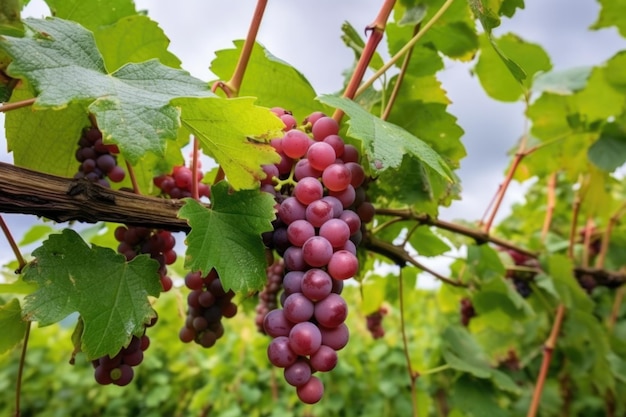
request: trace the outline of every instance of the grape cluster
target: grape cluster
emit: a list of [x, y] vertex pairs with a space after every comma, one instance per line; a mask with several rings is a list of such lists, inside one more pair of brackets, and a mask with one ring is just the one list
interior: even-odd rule
[[507, 278], [510, 278], [516, 291], [524, 298], [528, 298], [532, 293], [532, 289], [529, 283], [533, 280], [536, 273], [533, 269], [537, 269], [540, 267], [539, 263], [536, 259], [524, 254], [508, 248], [506, 251], [511, 257], [515, 265], [527, 268], [529, 270], [507, 270]]
[[193, 341], [205, 348], [210, 348], [223, 336], [224, 328], [221, 321], [223, 317], [228, 318], [234, 317], [237, 312], [237, 305], [231, 301], [235, 295], [232, 290], [225, 291], [216, 270], [212, 269], [204, 278], [199, 271], [188, 273], [185, 278], [185, 285], [191, 290], [187, 298], [188, 309], [186, 321], [179, 333], [179, 339], [185, 343]]
[[166, 195], [172, 198], [178, 199], [188, 197], [192, 197], [192, 185], [195, 180], [197, 185], [199, 197], [210, 197], [210, 189], [208, 185], [201, 182], [204, 175], [199, 166], [195, 175], [195, 177], [191, 168], [184, 166], [175, 166], [170, 174], [165, 174], [158, 176], [153, 179], [154, 184]]
[[[140, 338], [133, 335], [129, 344], [121, 349], [114, 357], [107, 355], [92, 361], [94, 369], [94, 375], [96, 382], [102, 385], [107, 385], [112, 384], [120, 386], [128, 385], [132, 380], [134, 376], [134, 372], [133, 368], [143, 362], [144, 352], [150, 345], [150, 339], [145, 333], [144, 327], [144, 333]], [[157, 321], [156, 316], [146, 327], [152, 327]]]
[[359, 164], [358, 150], [338, 136], [339, 126], [335, 120], [318, 112], [308, 116], [302, 129], [294, 128], [295, 122], [289, 112], [279, 108], [271, 109], [285, 124], [284, 135], [270, 142], [282, 159], [278, 164], [263, 166], [266, 177], [261, 184], [263, 190], [276, 196], [278, 214], [273, 233], [264, 237], [266, 243], [283, 257], [286, 273], [283, 278], [283, 290], [280, 299], [283, 308], [270, 311], [263, 322], [265, 332], [273, 338], [267, 349], [268, 358], [273, 365], [284, 369], [285, 380], [295, 388], [300, 401], [311, 404], [318, 402], [324, 394], [323, 382], [312, 373], [331, 371], [337, 364], [337, 352], [348, 343], [349, 332], [345, 322], [348, 312], [347, 304], [341, 296], [343, 281], [356, 275], [359, 266], [355, 247], [361, 242], [363, 224], [374, 217], [374, 207], [367, 201], [364, 188], [365, 172]]
[[460, 310], [461, 324], [466, 327], [468, 326], [470, 321], [476, 314], [474, 307], [470, 298], [465, 297], [460, 300]]
[[114, 182], [121, 182], [125, 176], [125, 172], [121, 167], [117, 165], [117, 159], [113, 154], [120, 153], [116, 145], [104, 145], [101, 131], [95, 127], [90, 127], [83, 130], [81, 137], [78, 142], [79, 147], [75, 154], [76, 160], [81, 163], [79, 170], [73, 177], [79, 179], [84, 178], [92, 182], [98, 183], [106, 187], [111, 187], [106, 178]]
[[172, 280], [167, 274], [167, 265], [171, 265], [175, 262], [177, 255], [174, 249], [175, 243], [175, 239], [171, 232], [164, 230], [159, 230], [142, 227], [130, 226], [118, 226], [114, 233], [116, 240], [120, 242], [117, 249], [119, 253], [123, 254], [129, 262], [139, 254], [148, 254], [160, 263], [159, 273], [163, 291], [167, 291], [171, 289], [173, 284]]
[[255, 323], [259, 332], [266, 334], [263, 324], [266, 315], [271, 311], [278, 308], [278, 294], [282, 284], [284, 272], [284, 263], [282, 259], [279, 259], [266, 268], [266, 272], [267, 280], [265, 286], [262, 291], [259, 292], [258, 297], [259, 301], [256, 307], [256, 316]]
[[367, 315], [366, 318], [366, 325], [367, 329], [375, 340], [381, 338], [385, 335], [385, 331], [382, 325], [383, 318], [388, 312], [387, 308], [382, 305], [379, 309], [374, 312]]

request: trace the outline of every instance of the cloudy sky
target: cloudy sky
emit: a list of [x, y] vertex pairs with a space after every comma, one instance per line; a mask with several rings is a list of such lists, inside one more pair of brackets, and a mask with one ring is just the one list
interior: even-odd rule
[[[378, 0], [318, 0], [314, 2], [295, 0], [270, 0], [258, 38], [274, 55], [290, 63], [306, 76], [319, 94], [337, 92], [342, 86], [342, 71], [352, 65], [353, 53], [345, 47], [340, 39], [340, 25], [347, 20], [359, 31], [374, 19], [382, 2]], [[462, 161], [461, 176], [464, 190], [463, 199], [441, 212], [444, 219], [463, 218], [469, 220], [479, 219], [501, 180], [508, 161], [506, 154], [522, 133], [523, 107], [519, 104], [500, 103], [486, 97], [477, 80], [469, 74], [472, 66], [452, 61], [438, 76], [453, 103], [449, 108], [465, 131], [464, 140], [469, 156]], [[621, 49], [626, 49], [626, 41], [614, 30], [590, 31], [586, 29], [598, 18], [599, 6], [595, 0], [526, 0], [526, 8], [509, 20], [505, 20], [496, 33], [514, 32], [528, 41], [540, 44], [550, 54], [555, 70], [576, 66], [600, 64]], [[136, 0], [138, 9], [146, 9], [151, 18], [159, 23], [171, 41], [171, 51], [182, 60], [184, 68], [197, 77], [208, 81], [214, 78], [208, 68], [216, 50], [231, 48], [233, 39], [244, 39], [256, 1], [250, 0], [186, 0], [173, 7], [172, 2]], [[15, 215], [5, 215], [18, 240], [34, 218]], [[24, 16], [41, 17], [48, 13], [42, 0], [32, 0]], [[5, 153], [7, 141], [0, 135], [0, 160], [11, 162], [11, 157]], [[509, 203], [519, 197], [520, 185], [514, 184]], [[9, 249], [0, 237], [0, 253]]]

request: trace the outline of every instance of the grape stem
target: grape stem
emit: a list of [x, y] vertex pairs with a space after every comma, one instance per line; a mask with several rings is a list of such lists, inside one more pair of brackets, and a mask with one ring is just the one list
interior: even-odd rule
[[3, 104], [0, 108], [0, 112], [6, 112], [17, 109], [30, 106], [36, 101], [36, 98], [31, 98], [29, 99], [23, 100], [15, 102]]
[[568, 257], [573, 260], [574, 258], [574, 248], [576, 240], [577, 226], [578, 218], [580, 210], [581, 202], [580, 188], [579, 188], [574, 198], [572, 205], [572, 218], [570, 226], [569, 243], [567, 253]]
[[22, 255], [16, 242], [12, 235], [8, 226], [4, 220], [2, 216], [0, 216], [0, 227], [5, 235], [14, 254], [18, 262], [18, 268], [15, 272], [19, 274], [26, 264], [26, 262]]
[[[410, 62], [414, 48], [412, 46], [407, 52], [402, 63], [402, 65], [391, 94], [383, 112], [381, 116], [381, 120], [387, 120], [389, 116], [397, 98]], [[418, 34], [422, 23], [419, 23], [415, 26], [413, 36]]]
[[27, 320], [27, 325], [24, 336], [24, 340], [21, 351], [16, 384], [15, 409], [14, 417], [20, 417], [21, 413], [20, 407], [21, 397], [21, 391], [24, 367], [27, 350], [28, 342], [30, 334], [31, 322]]
[[198, 139], [194, 135], [193, 142], [192, 167], [191, 168], [193, 174], [193, 180], [191, 183], [191, 189], [192, 199], [199, 200], [198, 182], [196, 178], [198, 170], [199, 162], [199, 143]]
[[404, 353], [407, 364], [407, 370], [409, 374], [411, 389], [411, 399], [412, 403], [413, 417], [418, 417], [418, 410], [416, 386], [417, 379], [419, 378], [420, 374], [414, 371], [412, 366], [408, 343], [408, 338], [406, 332], [405, 313], [404, 309], [403, 272], [404, 268], [400, 268], [398, 276], [398, 292], [400, 315], [400, 322]]
[[554, 320], [552, 329], [550, 334], [544, 345], [544, 351], [542, 363], [533, 394], [532, 400], [526, 417], [536, 417], [540, 401], [544, 383], [547, 376], [552, 356], [561, 327], [565, 311], [565, 307], [563, 304], [559, 304], [556, 311], [556, 315]]
[[379, 215], [393, 216], [401, 218], [405, 220], [414, 220], [422, 224], [436, 227], [445, 230], [472, 238], [479, 244], [490, 242], [504, 248], [513, 250], [529, 257], [536, 258], [538, 255], [530, 250], [520, 247], [508, 241], [490, 235], [482, 230], [471, 228], [457, 224], [433, 218], [427, 214], [417, 213], [409, 209], [394, 209], [376, 208], [376, 214]]
[[126, 161], [126, 165], [130, 180], [133, 188], [133, 192], [136, 194], [141, 194], [136, 178], [133, 168], [128, 161]]
[[606, 259], [606, 255], [608, 251], [610, 240], [614, 226], [618, 223], [620, 218], [626, 213], [626, 203], [623, 203], [618, 209], [610, 218], [602, 237], [600, 250], [596, 259], [595, 266], [600, 269], [604, 268], [604, 264]]
[[[353, 73], [343, 94], [343, 97], [351, 99], [355, 97], [360, 84], [379, 43], [382, 40], [387, 21], [392, 11], [395, 4], [395, 0], [385, 0], [380, 10], [373, 23], [366, 27], [366, 33], [371, 32], [369, 37]], [[339, 124], [344, 114], [341, 109], [336, 109], [332, 117]]]
[[401, 57], [407, 53], [441, 17], [452, 4], [455, 0], [446, 0], [446, 1], [427, 23], [421, 27], [420, 31], [405, 45], [386, 63], [373, 75], [359, 87], [355, 94], [355, 98], [365, 91], [392, 66], [399, 61]]
[[231, 79], [224, 84], [235, 96], [238, 95], [243, 79], [252, 51], [264, 13], [267, 4], [267, 0], [258, 0], [242, 51]]
[[441, 281], [457, 287], [467, 287], [467, 285], [461, 282], [448, 278], [429, 268], [422, 264], [411, 256], [404, 248], [382, 240], [370, 235], [368, 238], [364, 239], [363, 244], [367, 249], [385, 256], [392, 260], [403, 268], [407, 262], [408, 263], [429, 274]]

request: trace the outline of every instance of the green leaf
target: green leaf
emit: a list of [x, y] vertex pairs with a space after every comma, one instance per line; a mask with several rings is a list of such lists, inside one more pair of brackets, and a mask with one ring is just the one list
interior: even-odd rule
[[568, 95], [581, 90], [586, 87], [589, 78], [593, 68], [586, 66], [557, 71], [551, 71], [544, 73], [538, 73], [533, 82], [532, 88], [532, 92], [539, 94], [546, 92], [563, 95]]
[[445, 25], [434, 25], [426, 34], [422, 41], [426, 43], [432, 43], [442, 53], [449, 57], [466, 61], [472, 60], [479, 45], [478, 37], [474, 29], [473, 25], [467, 22], [452, 22]]
[[343, 110], [350, 118], [348, 122], [348, 136], [360, 140], [363, 144], [365, 156], [368, 160], [370, 169], [376, 174], [391, 168], [398, 168], [405, 156], [415, 158], [432, 169], [442, 177], [452, 182], [452, 173], [445, 161], [428, 145], [405, 130], [393, 124], [384, 121], [367, 112], [351, 100], [336, 96], [324, 95], [318, 99], [324, 103]]
[[106, 67], [111, 72], [130, 62], [137, 63], [157, 58], [162, 64], [179, 69], [181, 62], [175, 55], [168, 51], [169, 40], [157, 23], [145, 16], [135, 15], [122, 18], [114, 24], [99, 28], [94, 33], [97, 46], [102, 55]]
[[615, 123], [610, 123], [605, 125], [599, 139], [588, 148], [588, 157], [591, 162], [599, 168], [607, 172], [612, 172], [626, 162], [626, 133], [621, 126]]
[[0, 306], [0, 329], [2, 329], [2, 336], [0, 339], [0, 355], [12, 348], [23, 339], [28, 325], [27, 321], [22, 319], [22, 313], [18, 299], [14, 299], [5, 304]]
[[55, 232], [56, 229], [48, 225], [44, 224], [36, 224], [31, 227], [24, 235], [19, 243], [20, 246], [24, 246], [29, 244], [40, 240], [45, 237], [51, 233]]
[[130, 16], [136, 14], [134, 3], [132, 0], [92, 0], [88, 1], [80, 0], [45, 0], [51, 11], [53, 16], [64, 19], [74, 21], [93, 31], [100, 27], [113, 24], [123, 17]]
[[465, 417], [468, 415], [478, 417], [486, 416], [495, 417], [507, 417], [511, 415], [504, 409], [500, 407], [496, 400], [497, 395], [492, 386], [484, 381], [474, 379], [467, 376], [464, 376], [455, 382], [451, 397], [451, 403], [456, 407], [463, 411]]
[[617, 28], [622, 37], [626, 37], [626, 21], [623, 19], [626, 14], [626, 3], [621, 0], [598, 0], [601, 6], [601, 9], [597, 21], [589, 27], [596, 30], [613, 26]]
[[229, 193], [228, 183], [222, 181], [211, 188], [212, 209], [210, 209], [189, 198], [179, 212], [179, 217], [187, 220], [192, 229], [187, 238], [187, 247], [185, 267], [200, 271], [207, 275], [211, 269], [215, 268], [225, 289], [245, 293], [260, 289], [266, 281], [266, 269], [265, 248], [261, 238], [261, 234], [272, 229], [271, 222], [274, 218], [274, 199], [267, 193], [256, 190]]
[[276, 163], [280, 161], [280, 157], [268, 143], [253, 138], [269, 139], [283, 127], [282, 121], [267, 109], [254, 105], [255, 98], [246, 97], [233, 99], [212, 98], [196, 99], [179, 99], [172, 102], [183, 109], [181, 117], [183, 125], [193, 133], [201, 143], [203, 151], [214, 158], [219, 165], [223, 168], [228, 180], [235, 189], [245, 189], [258, 188], [259, 180], [265, 177], [260, 165]]
[[369, 314], [378, 311], [378, 310], [386, 299], [386, 292], [387, 284], [389, 280], [389, 276], [385, 277], [377, 274], [367, 275], [361, 283], [362, 300], [361, 307], [362, 314]]
[[107, 74], [102, 57], [98, 51], [92, 33], [74, 23], [55, 18], [43, 19], [25, 19], [26, 24], [35, 32], [30, 36], [22, 38], [4, 37], [0, 43], [0, 48], [4, 49], [14, 59], [7, 69], [10, 75], [27, 79], [39, 94], [34, 108], [63, 108], [73, 102], [79, 103], [95, 115], [106, 142], [118, 144], [122, 155], [133, 165], [148, 151], [161, 156], [165, 149], [165, 140], [176, 138], [180, 123], [177, 110], [168, 103], [176, 97], [203, 96], [213, 95], [203, 82], [192, 77], [188, 73], [165, 66], [153, 60], [137, 64], [130, 63], [111, 74]]
[[617, 90], [623, 94], [626, 93], [626, 75], [623, 70], [626, 65], [626, 51], [620, 51], [613, 56], [607, 63], [604, 69], [605, 76], [606, 80], [613, 88]]
[[[300, 72], [287, 63], [274, 56], [260, 44], [256, 43], [253, 48], [239, 92], [239, 96], [250, 96], [257, 97], [257, 104], [268, 108], [279, 106], [292, 112], [297, 120], [301, 120], [314, 111], [326, 111], [315, 100], [316, 94], [312, 86]], [[217, 77], [223, 81], [229, 80], [233, 74], [244, 44], [242, 40], [234, 41], [236, 49], [223, 50], [215, 52], [216, 57], [211, 63], [210, 69]]]
[[451, 249], [449, 245], [443, 241], [440, 237], [433, 232], [429, 226], [423, 225], [413, 231], [409, 241], [412, 247], [417, 251], [420, 256], [424, 256], [431, 257], [441, 255], [447, 252]]
[[447, 363], [453, 368], [463, 372], [467, 372], [479, 378], [492, 378], [499, 388], [515, 393], [519, 393], [519, 388], [508, 376], [497, 370], [491, 367], [485, 354], [469, 332], [463, 328], [450, 326], [442, 333], [443, 347], [443, 356]]
[[486, 33], [490, 34], [493, 29], [499, 26], [501, 22], [498, 11], [500, 1], [488, 0], [470, 0], [469, 3], [470, 7], [474, 14], [480, 21]]
[[96, 246], [89, 247], [72, 229], [66, 229], [60, 234], [52, 234], [33, 254], [35, 260], [28, 264], [24, 271], [24, 282], [37, 282], [40, 288], [26, 297], [23, 312], [23, 316], [44, 326], [58, 322], [73, 312], [79, 312], [85, 323], [82, 349], [91, 360], [107, 354], [114, 356], [122, 346], [129, 342], [132, 335], [141, 335], [147, 323], [155, 316], [147, 296], [159, 296], [162, 288], [159, 279], [157, 262], [144, 254], [126, 263], [124, 256], [110, 249]]
[[[17, 109], [7, 113], [5, 117], [5, 128], [8, 150], [12, 151], [15, 165], [58, 176], [69, 177], [73, 176], [78, 170], [78, 163], [74, 156], [83, 127], [87, 126], [89, 122], [85, 111], [79, 104], [70, 104], [62, 110], [46, 109], [34, 111], [30, 108]], [[25, 82], [13, 91], [11, 102], [28, 99], [34, 96]]]
[[21, 20], [21, 6], [19, 0], [2, 0], [0, 3], [0, 34], [6, 34], [14, 36], [18, 36], [22, 34], [24, 29]]
[[483, 87], [488, 95], [495, 99], [503, 101], [517, 101], [531, 88], [534, 74], [541, 71], [548, 71], [551, 67], [550, 59], [546, 52], [538, 45], [526, 42], [514, 34], [507, 34], [499, 38], [494, 39], [483, 36], [481, 40], [481, 52], [475, 70]]
[[575, 308], [584, 312], [588, 312], [593, 311], [594, 303], [582, 289], [573, 274], [573, 265], [571, 260], [564, 255], [556, 254], [550, 256], [547, 260], [547, 271], [554, 281], [555, 288], [559, 294], [561, 302], [568, 308]]

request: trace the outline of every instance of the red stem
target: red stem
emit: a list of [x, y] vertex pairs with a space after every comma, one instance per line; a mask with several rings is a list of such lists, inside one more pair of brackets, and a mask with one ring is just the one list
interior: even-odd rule
[[0, 112], [6, 112], [17, 109], [30, 106], [36, 101], [36, 98], [32, 98], [28, 99], [11, 103], [7, 103], [1, 106], [0, 107]]
[[557, 308], [556, 315], [551, 332], [544, 346], [544, 355], [534, 392], [533, 393], [532, 401], [526, 417], [535, 417], [539, 408], [539, 405], [543, 388], [548, 372], [552, 356], [564, 316], [565, 308], [563, 304], [559, 304]]
[[133, 168], [128, 161], [126, 161], [126, 165], [130, 180], [133, 188], [133, 192], [140, 195], [141, 194], [135, 174]]
[[19, 266], [17, 272], [19, 274], [26, 264], [26, 263], [20, 251], [18, 246], [9, 229], [8, 226], [1, 215], [0, 218], [0, 227], [5, 235], [18, 262]]
[[225, 83], [233, 95], [238, 95], [241, 85], [252, 51], [265, 10], [267, 4], [267, 0], [258, 0], [245, 42], [240, 56], [234, 72], [230, 80]]
[[[379, 43], [382, 39], [387, 21], [392, 11], [395, 4], [395, 0], [385, 0], [385, 1], [373, 23], [366, 28], [366, 31], [371, 31], [370, 36], [360, 57], [356, 67], [344, 92], [342, 97], [353, 99]], [[343, 110], [336, 109], [332, 117], [339, 123], [344, 115]]]

